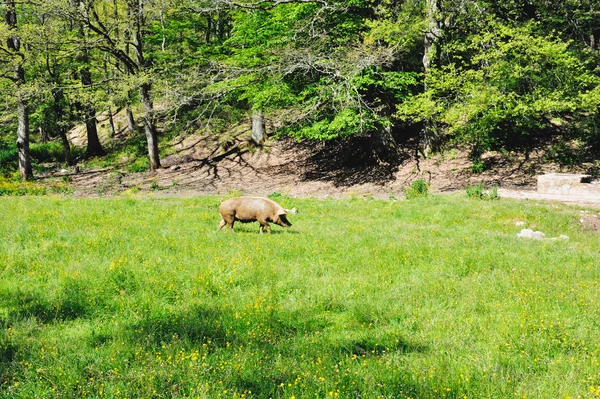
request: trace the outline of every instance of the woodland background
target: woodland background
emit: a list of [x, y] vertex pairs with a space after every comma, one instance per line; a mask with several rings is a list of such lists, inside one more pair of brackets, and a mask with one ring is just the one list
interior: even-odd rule
[[[329, 141], [344, 148], [348, 164], [392, 162], [408, 149], [417, 157], [457, 145], [469, 150], [474, 172], [483, 167], [480, 155], [486, 151], [529, 153], [538, 147], [548, 148], [550, 157], [564, 163], [595, 161], [600, 144], [600, 0], [581, 1], [365, 0], [275, 0], [271, 1], [187, 0], [75, 0], [19, 1], [11, 0], [0, 3], [0, 11], [5, 17], [0, 27], [0, 172], [24, 180], [33, 178], [36, 164], [53, 159], [71, 165], [126, 148], [140, 170], [161, 168], [160, 141], [200, 131], [219, 139], [241, 124], [251, 127], [258, 143], [266, 123], [274, 138], [291, 137], [308, 144]], [[118, 110], [127, 116], [128, 139], [104, 147], [98, 138], [98, 116], [107, 117], [112, 135], [120, 133], [112, 117]], [[86, 125], [87, 145], [85, 151], [72, 147], [66, 136], [75, 126]]]

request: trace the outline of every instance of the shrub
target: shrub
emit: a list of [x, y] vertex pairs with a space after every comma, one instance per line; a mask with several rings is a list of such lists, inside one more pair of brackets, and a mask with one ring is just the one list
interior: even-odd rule
[[35, 183], [25, 182], [12, 181], [5, 179], [0, 179], [0, 196], [13, 196], [36, 195], [44, 195], [48, 192], [45, 187]]
[[467, 186], [466, 191], [468, 197], [473, 199], [486, 200], [499, 200], [498, 192], [498, 188], [495, 186], [490, 189], [486, 192], [484, 184], [479, 184], [472, 186]]
[[149, 170], [149, 159], [146, 157], [139, 157], [141, 158], [136, 158], [132, 163], [127, 166], [128, 171], [133, 173], [144, 172]]
[[485, 171], [486, 169], [486, 168], [485, 164], [481, 161], [476, 161], [472, 164], [471, 168], [471, 172], [475, 174], [479, 174]]
[[56, 182], [49, 185], [48, 190], [49, 193], [60, 194], [71, 194], [74, 192], [73, 188], [70, 183], [70, 179], [69, 181]]
[[16, 169], [17, 161], [18, 163], [16, 145], [11, 143], [7, 144], [0, 142], [0, 175], [9, 175]]
[[481, 199], [483, 197], [484, 193], [484, 185], [482, 184], [476, 184], [478, 185], [471, 186], [467, 186], [466, 189], [466, 193], [469, 198]]
[[153, 181], [152, 181], [149, 187], [151, 191], [157, 191], [161, 190], [161, 186], [159, 186], [157, 182], [155, 180]]
[[14, 196], [37, 195], [45, 195], [50, 193], [59, 194], [69, 194], [73, 192], [72, 186], [67, 182], [57, 182], [46, 185], [32, 182], [22, 182], [15, 179], [0, 178], [0, 196]]
[[423, 179], [419, 178], [412, 183], [408, 188], [403, 189], [403, 192], [406, 198], [407, 199], [411, 199], [421, 197], [427, 197], [428, 193], [429, 186]]
[[32, 160], [39, 162], [65, 162], [65, 156], [64, 147], [60, 143], [56, 142], [47, 142], [45, 143], [31, 143], [30, 148], [30, 153]]

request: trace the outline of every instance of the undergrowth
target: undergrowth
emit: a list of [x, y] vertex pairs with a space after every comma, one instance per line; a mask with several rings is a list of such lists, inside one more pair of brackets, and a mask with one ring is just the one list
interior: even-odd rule
[[412, 183], [408, 188], [403, 188], [403, 192], [406, 199], [411, 199], [428, 196], [429, 192], [429, 186], [423, 179], [419, 178]]
[[68, 181], [47, 183], [42, 184], [35, 182], [24, 182], [13, 179], [0, 177], [0, 196], [15, 196], [38, 195], [57, 194], [69, 194], [73, 192], [72, 187]]
[[487, 190], [486, 191], [484, 183], [471, 186], [467, 186], [466, 193], [469, 198], [483, 200], [499, 200], [500, 198], [498, 194], [498, 190], [497, 186], [494, 186]]

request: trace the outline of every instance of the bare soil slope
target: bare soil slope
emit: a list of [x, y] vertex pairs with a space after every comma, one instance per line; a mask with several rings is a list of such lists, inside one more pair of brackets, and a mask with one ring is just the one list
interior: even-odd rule
[[[317, 197], [359, 195], [387, 198], [392, 195], [398, 198], [402, 197], [402, 190], [420, 177], [428, 182], [433, 192], [445, 192], [463, 189], [467, 186], [480, 183], [501, 187], [505, 194], [515, 190], [528, 192], [535, 189], [537, 174], [561, 171], [585, 172], [585, 167], [564, 170], [557, 165], [542, 162], [542, 154], [533, 154], [526, 160], [521, 156], [508, 157], [490, 153], [482, 157], [488, 169], [481, 173], [472, 173], [467, 151], [453, 150], [416, 160], [412, 154], [408, 154], [396, 164], [381, 163], [372, 165], [348, 166], [348, 156], [342, 146], [330, 145], [309, 146], [289, 140], [271, 140], [262, 148], [249, 147], [242, 135], [227, 142], [216, 142], [210, 138], [193, 135], [174, 141], [171, 147], [161, 151], [171, 154], [162, 158], [163, 168], [155, 172], [129, 173], [122, 167], [117, 167], [69, 173], [76, 195], [115, 195], [127, 190], [151, 191], [163, 195], [221, 194], [234, 190], [244, 194], [263, 195], [278, 192], [291, 196], [313, 196]], [[77, 145], [85, 145], [79, 133]]]
[[[272, 140], [259, 149], [248, 145], [246, 135], [241, 134], [219, 142], [211, 138], [192, 135], [175, 140], [170, 147], [162, 150], [170, 154], [162, 158], [163, 168], [154, 172], [132, 173], [126, 171], [125, 166], [85, 170], [78, 172], [64, 171], [47, 176], [48, 181], [69, 177], [77, 196], [117, 195], [126, 192], [146, 192], [158, 196], [190, 196], [208, 194], [224, 194], [233, 191], [240, 194], [265, 196], [275, 192], [295, 197], [316, 197], [371, 196], [377, 198], [403, 197], [403, 189], [419, 178], [428, 182], [432, 192], [451, 192], [465, 189], [468, 185], [481, 184], [499, 187], [499, 196], [527, 200], [543, 200], [563, 202], [600, 209], [600, 198], [591, 197], [544, 195], [536, 193], [536, 175], [556, 172], [589, 173], [593, 165], [566, 168], [545, 161], [543, 152], [533, 153], [526, 159], [521, 155], [507, 156], [494, 153], [484, 154], [482, 158], [487, 168], [483, 173], [474, 173], [467, 152], [456, 149], [417, 159], [407, 152], [395, 165], [384, 163], [348, 167], [348, 153], [342, 145], [304, 145], [291, 140]], [[600, 214], [583, 211], [580, 222], [585, 230], [600, 231]], [[71, 138], [74, 145], [85, 146], [85, 133], [81, 130], [73, 130]], [[116, 139], [124, 139], [122, 128]], [[109, 144], [105, 133], [101, 138]]]

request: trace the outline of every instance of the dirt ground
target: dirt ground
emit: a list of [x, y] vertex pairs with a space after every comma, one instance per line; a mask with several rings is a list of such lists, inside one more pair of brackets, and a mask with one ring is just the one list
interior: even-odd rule
[[77, 173], [65, 170], [49, 175], [50, 180], [68, 175], [76, 194], [85, 196], [106, 195], [115, 195], [129, 189], [152, 192], [167, 196], [221, 194], [234, 190], [246, 195], [266, 195], [276, 192], [295, 197], [310, 197], [372, 196], [376, 198], [402, 197], [402, 190], [420, 177], [429, 183], [431, 192], [452, 192], [476, 184], [499, 187], [501, 196], [520, 198], [545, 199], [535, 195], [537, 174], [560, 172], [585, 172], [582, 168], [566, 170], [557, 165], [540, 162], [541, 154], [532, 154], [527, 161], [520, 156], [509, 157], [496, 154], [484, 154], [483, 160], [488, 169], [481, 173], [472, 173], [467, 151], [452, 150], [437, 154], [425, 159], [421, 156], [418, 161], [408, 155], [396, 165], [384, 163], [364, 166], [347, 166], [336, 151], [323, 145], [317, 148], [296, 143], [292, 140], [270, 141], [262, 148], [247, 148], [241, 152], [236, 143], [229, 149], [204, 137], [190, 136], [175, 142], [168, 151], [171, 155], [163, 156], [161, 169], [154, 172], [133, 173], [127, 172], [125, 166], [101, 169], [83, 170]]
[[[269, 141], [261, 148], [247, 147], [246, 141], [234, 139], [231, 143], [217, 143], [209, 138], [192, 135], [174, 141], [172, 147], [166, 150], [170, 155], [161, 157], [162, 168], [153, 172], [132, 173], [126, 171], [126, 166], [100, 169], [68, 170], [57, 171], [46, 176], [46, 181], [69, 179], [76, 196], [110, 196], [125, 193], [149, 193], [158, 197], [171, 197], [234, 193], [244, 195], [265, 196], [274, 192], [293, 197], [328, 197], [365, 196], [383, 199], [403, 197], [403, 190], [420, 177], [430, 185], [430, 191], [436, 193], [451, 193], [476, 184], [483, 184], [487, 187], [497, 186], [500, 197], [527, 200], [554, 201], [600, 209], [600, 197], [537, 194], [536, 189], [537, 175], [556, 172], [587, 173], [586, 165], [567, 169], [543, 161], [543, 153], [531, 153], [527, 160], [521, 155], [510, 156], [490, 153], [481, 157], [487, 169], [481, 173], [472, 173], [468, 152], [455, 149], [416, 160], [414, 156], [408, 154], [397, 164], [380, 163], [372, 165], [348, 166], [347, 154], [343, 155], [339, 148], [328, 146], [306, 146], [290, 140]], [[580, 222], [585, 229], [600, 231], [600, 215], [587, 213]], [[75, 145], [85, 145], [83, 131], [73, 131], [71, 139]]]

